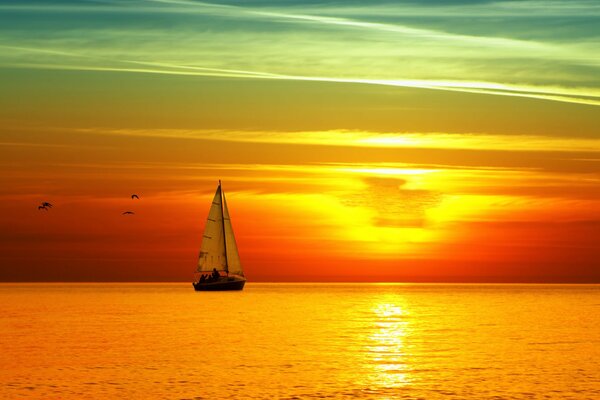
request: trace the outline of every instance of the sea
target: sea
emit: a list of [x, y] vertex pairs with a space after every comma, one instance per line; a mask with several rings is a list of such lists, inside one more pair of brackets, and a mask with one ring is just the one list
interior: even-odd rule
[[194, 292], [191, 283], [32, 283], [28, 284], [0, 284], [0, 398], [13, 399], [600, 399], [600, 285], [408, 284], [248, 283], [242, 292]]

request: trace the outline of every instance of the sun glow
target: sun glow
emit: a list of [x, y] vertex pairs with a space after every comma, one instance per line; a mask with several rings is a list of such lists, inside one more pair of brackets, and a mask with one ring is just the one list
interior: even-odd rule
[[[261, 209], [262, 220], [273, 220], [281, 227], [285, 227], [285, 233], [276, 229], [269, 235], [278, 237], [286, 246], [307, 248], [347, 257], [376, 258], [403, 257], [419, 258], [429, 256], [441, 243], [459, 239], [460, 235], [451, 225], [457, 221], [467, 218], [483, 217], [492, 211], [493, 204], [499, 200], [491, 196], [479, 196], [471, 194], [455, 195], [446, 194], [452, 187], [453, 172], [449, 171], [405, 168], [374, 165], [363, 165], [355, 168], [334, 166], [307, 167], [305, 173], [314, 174], [314, 179], [304, 180], [320, 186], [323, 193], [309, 195], [278, 193], [258, 197], [253, 193], [237, 193], [241, 203]], [[296, 171], [284, 168], [276, 170], [283, 175]], [[286, 204], [285, 210], [277, 210], [277, 204]], [[312, 232], [303, 237], [296, 232]]]

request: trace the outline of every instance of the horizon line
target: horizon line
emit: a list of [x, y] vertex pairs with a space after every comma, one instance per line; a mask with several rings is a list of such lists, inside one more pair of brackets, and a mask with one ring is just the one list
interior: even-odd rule
[[[262, 281], [257, 281], [246, 282], [250, 284], [256, 283], [265, 284], [362, 284], [385, 285], [409, 285], [430, 284], [434, 285], [438, 284], [457, 285], [559, 285], [600, 285], [600, 280], [588, 282], [580, 281], [430, 281], [432, 280], [424, 281], [318, 281], [314, 280], [308, 281]], [[188, 284], [192, 281], [128, 281], [124, 280], [118, 281], [77, 281], [73, 280], [69, 281], [63, 281], [53, 280], [43, 281], [0, 281], [0, 285], [9, 284], [184, 284]]]

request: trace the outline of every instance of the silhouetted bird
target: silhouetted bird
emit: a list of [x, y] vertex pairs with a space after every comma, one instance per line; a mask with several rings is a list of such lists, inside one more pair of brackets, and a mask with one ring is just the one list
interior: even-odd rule
[[38, 210], [43, 210], [48, 211], [48, 207], [47, 209], [46, 206], [40, 205], [39, 207], [38, 205]]
[[125, 211], [127, 212], [123, 212], [122, 215], [132, 215], [135, 213], [131, 211]]
[[42, 206], [46, 207], [51, 208], [53, 207], [51, 203], [47, 202], [42, 202]]
[[136, 194], [132, 194], [131, 197], [133, 199], [139, 199], [139, 196]]

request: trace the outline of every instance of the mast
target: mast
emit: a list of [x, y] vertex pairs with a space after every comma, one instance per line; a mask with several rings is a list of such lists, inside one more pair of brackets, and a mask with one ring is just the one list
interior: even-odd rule
[[219, 186], [221, 209], [222, 230], [223, 234], [224, 251], [225, 255], [225, 271], [227, 275], [229, 271], [227, 253], [227, 247], [225, 235], [225, 224], [224, 219], [223, 204], [223, 200], [224, 198], [222, 189], [221, 184], [221, 180], [219, 180]]

